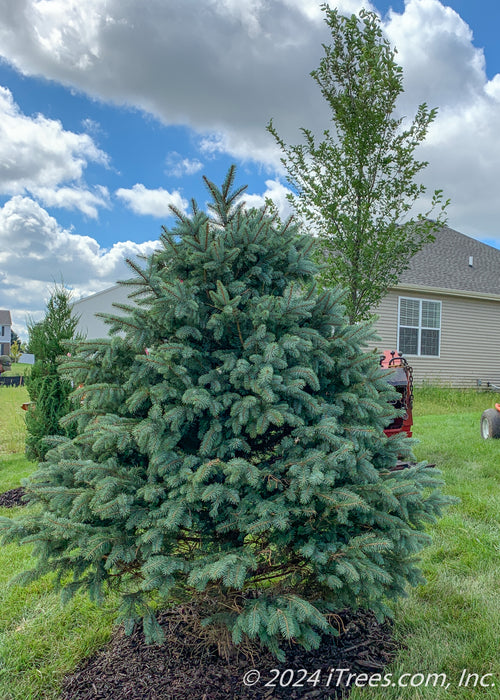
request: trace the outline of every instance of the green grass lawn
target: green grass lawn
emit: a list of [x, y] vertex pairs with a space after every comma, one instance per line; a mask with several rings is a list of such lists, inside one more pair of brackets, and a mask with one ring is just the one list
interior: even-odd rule
[[[396, 686], [355, 690], [351, 695], [351, 700], [442, 700], [482, 698], [500, 699], [500, 440], [483, 441], [480, 435], [479, 424], [482, 411], [500, 401], [500, 395], [486, 392], [447, 390], [428, 387], [415, 390], [414, 436], [421, 440], [415, 451], [418, 459], [435, 463], [441, 470], [446, 483], [445, 492], [461, 498], [461, 504], [451, 507], [440, 521], [429, 529], [433, 537], [433, 545], [423, 552], [421, 565], [428, 584], [411, 590], [408, 598], [396, 605], [395, 634], [406, 647], [389, 669]], [[464, 668], [482, 677], [490, 673], [495, 675], [484, 678], [484, 683], [497, 684], [490, 687], [458, 687]], [[428, 687], [418, 684], [432, 674], [446, 673], [449, 687], [433, 687], [431, 678]], [[424, 674], [413, 679], [415, 687], [398, 687], [398, 678], [409, 684], [410, 678], [402, 674]]]
[[25, 376], [29, 374], [31, 370], [32, 365], [23, 363], [12, 363], [11, 368], [3, 373], [2, 372], [2, 376]]
[[[434, 543], [423, 553], [421, 565], [428, 584], [409, 591], [409, 597], [396, 605], [395, 634], [406, 646], [386, 673], [392, 673], [392, 681], [408, 683], [413, 674], [424, 674], [413, 678], [415, 686], [354, 689], [351, 700], [445, 700], [483, 698], [500, 699], [500, 460], [500, 440], [484, 441], [480, 438], [479, 423], [481, 412], [500, 400], [498, 394], [426, 388], [416, 390], [414, 435], [421, 441], [416, 448], [417, 457], [437, 464], [443, 472], [447, 493], [460, 497], [461, 503], [450, 508], [440, 522], [430, 528]], [[100, 610], [79, 595], [64, 608], [52, 589], [50, 576], [27, 587], [6, 585], [12, 576], [30, 566], [29, 548], [10, 545], [0, 548], [0, 700], [56, 700], [61, 677], [108, 640], [112, 629], [112, 604]], [[28, 399], [25, 388], [0, 387], [0, 491], [15, 487], [35, 467], [24, 458], [24, 422], [20, 405]], [[457, 688], [463, 669], [481, 676], [493, 673], [483, 681], [497, 686], [480, 688]], [[430, 673], [447, 673], [448, 688], [420, 685]], [[15, 511], [0, 508], [1, 514], [15, 516]]]
[[[79, 660], [91, 654], [108, 640], [111, 634], [113, 617], [111, 607], [99, 609], [82, 596], [76, 596], [66, 607], [61, 604], [59, 594], [53, 591], [50, 576], [25, 587], [8, 585], [12, 576], [32, 566], [29, 547], [11, 544], [0, 548], [0, 700], [42, 700], [58, 698], [61, 676], [71, 670]], [[19, 486], [21, 479], [29, 475], [36, 467], [24, 457], [25, 425], [21, 404], [30, 400], [25, 387], [0, 387], [0, 492]], [[15, 517], [22, 509], [0, 508], [0, 514]]]
[[24, 412], [21, 408], [22, 404], [29, 401], [29, 397], [25, 387], [12, 387], [0, 386], [0, 454], [2, 457], [6, 455], [24, 455], [25, 425]]

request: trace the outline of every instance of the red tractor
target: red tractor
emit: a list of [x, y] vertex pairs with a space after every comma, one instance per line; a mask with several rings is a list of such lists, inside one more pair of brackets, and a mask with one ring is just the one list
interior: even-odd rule
[[396, 351], [386, 351], [380, 357], [380, 364], [382, 367], [394, 370], [392, 374], [388, 376], [387, 380], [398, 392], [400, 396], [393, 406], [398, 409], [404, 409], [405, 413], [402, 417], [398, 417], [384, 430], [385, 434], [389, 436], [398, 433], [405, 432], [408, 437], [412, 437], [412, 429], [413, 421], [412, 417], [413, 399], [413, 372], [411, 367], [401, 353], [396, 354]]
[[[500, 438], [500, 403], [496, 403], [494, 408], [487, 409], [482, 413], [480, 426], [481, 434], [484, 439], [495, 438]], [[488, 383], [488, 387], [500, 392], [500, 387]]]
[[[393, 422], [385, 428], [384, 433], [389, 436], [400, 433], [406, 433], [407, 437], [412, 437], [412, 430], [413, 420], [412, 416], [413, 400], [413, 372], [411, 367], [401, 353], [396, 354], [396, 351], [385, 351], [380, 357], [380, 365], [385, 368], [394, 370], [387, 378], [388, 383], [392, 385], [397, 391], [399, 395], [398, 399], [394, 403], [394, 407], [398, 409], [404, 409], [403, 415], [395, 418]], [[398, 460], [396, 464], [390, 470], [395, 471], [415, 466], [407, 461]], [[431, 467], [436, 466], [432, 464], [426, 466]]]

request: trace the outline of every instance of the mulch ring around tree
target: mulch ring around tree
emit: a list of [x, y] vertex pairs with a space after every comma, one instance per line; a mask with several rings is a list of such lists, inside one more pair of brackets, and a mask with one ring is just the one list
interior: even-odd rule
[[23, 487], [17, 487], [0, 494], [0, 507], [11, 507], [26, 506], [28, 501], [22, 499], [25, 494], [25, 491]]
[[393, 639], [390, 622], [379, 624], [371, 612], [343, 610], [335, 617], [340, 633], [338, 637], [324, 636], [319, 649], [308, 652], [297, 646], [284, 647], [287, 661], [280, 663], [268, 652], [255, 645], [228, 661], [221, 657], [216, 646], [200, 639], [200, 625], [193, 624], [188, 605], [158, 613], [158, 620], [166, 635], [166, 641], [162, 646], [146, 644], [141, 626], [128, 638], [120, 627], [108, 645], [87, 660], [71, 675], [65, 678], [61, 700], [187, 700], [294, 699], [298, 698], [320, 700], [328, 698], [347, 698], [356, 677], [351, 675], [350, 686], [346, 687], [349, 673], [359, 675], [358, 681], [368, 685], [367, 678], [380, 684], [383, 680], [385, 667], [394, 659], [399, 648]]

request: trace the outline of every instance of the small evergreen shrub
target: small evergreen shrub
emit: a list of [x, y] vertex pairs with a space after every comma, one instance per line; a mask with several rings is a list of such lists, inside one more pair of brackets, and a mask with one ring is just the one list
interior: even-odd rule
[[116, 315], [107, 317], [113, 334], [106, 339], [83, 342], [64, 366], [76, 385], [74, 409], [62, 422], [76, 430], [75, 438], [61, 437], [28, 485], [29, 494], [42, 508], [18, 522], [2, 520], [8, 537], [33, 542], [38, 563], [24, 581], [57, 569], [66, 596], [82, 588], [99, 601], [108, 583], [123, 593], [119, 617], [129, 630], [142, 617], [148, 641], [161, 641], [161, 632], [147, 601], [198, 601], [210, 611], [207, 625], [231, 631], [233, 643], [256, 638], [280, 657], [283, 640], [292, 640], [308, 649], [318, 646], [321, 632], [333, 632], [327, 614], [346, 606], [372, 608], [380, 617], [388, 613], [387, 601], [405, 595], [405, 587], [423, 582], [415, 556], [430, 541], [423, 527], [437, 517], [447, 500], [437, 489], [436, 472], [421, 465], [405, 471], [390, 471], [399, 454], [410, 455], [410, 441], [403, 437], [387, 438], [382, 430], [395, 414], [389, 400], [395, 398], [375, 355], [362, 349], [372, 332], [368, 324], [347, 325], [338, 290], [317, 291], [311, 254], [313, 239], [300, 233], [293, 221], [279, 226], [264, 210], [245, 210], [238, 202], [243, 188], [233, 190], [234, 167], [220, 190], [206, 180], [212, 198], [208, 215], [194, 205], [190, 217], [177, 211], [178, 225], [162, 234], [160, 248], [139, 267], [133, 263], [136, 305], [122, 305]]
[[0, 364], [2, 368], [1, 372], [2, 371], [6, 371], [10, 369], [12, 363], [11, 359], [9, 355], [0, 355]]
[[32, 405], [26, 415], [27, 434], [26, 439], [26, 455], [28, 459], [39, 461], [43, 460], [50, 446], [48, 438], [55, 435], [68, 435], [67, 430], [60, 426], [59, 421], [70, 409], [69, 398], [72, 388], [71, 382], [60, 375], [59, 368], [61, 360], [68, 350], [67, 342], [74, 339], [78, 319], [72, 315], [70, 294], [63, 286], [56, 286], [48, 301], [46, 315], [42, 321], [28, 324], [30, 352], [35, 355], [35, 362], [26, 383]]

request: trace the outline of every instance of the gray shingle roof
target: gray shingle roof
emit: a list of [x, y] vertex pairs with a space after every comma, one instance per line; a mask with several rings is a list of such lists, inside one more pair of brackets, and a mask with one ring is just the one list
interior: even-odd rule
[[12, 323], [10, 311], [6, 310], [0, 310], [0, 325], [12, 325]]
[[[404, 271], [400, 278], [400, 284], [406, 284], [500, 295], [500, 250], [483, 243], [445, 226], [436, 236], [436, 240], [428, 244], [418, 253], [413, 257], [408, 270]], [[473, 265], [469, 265], [470, 255], [473, 259]]]

